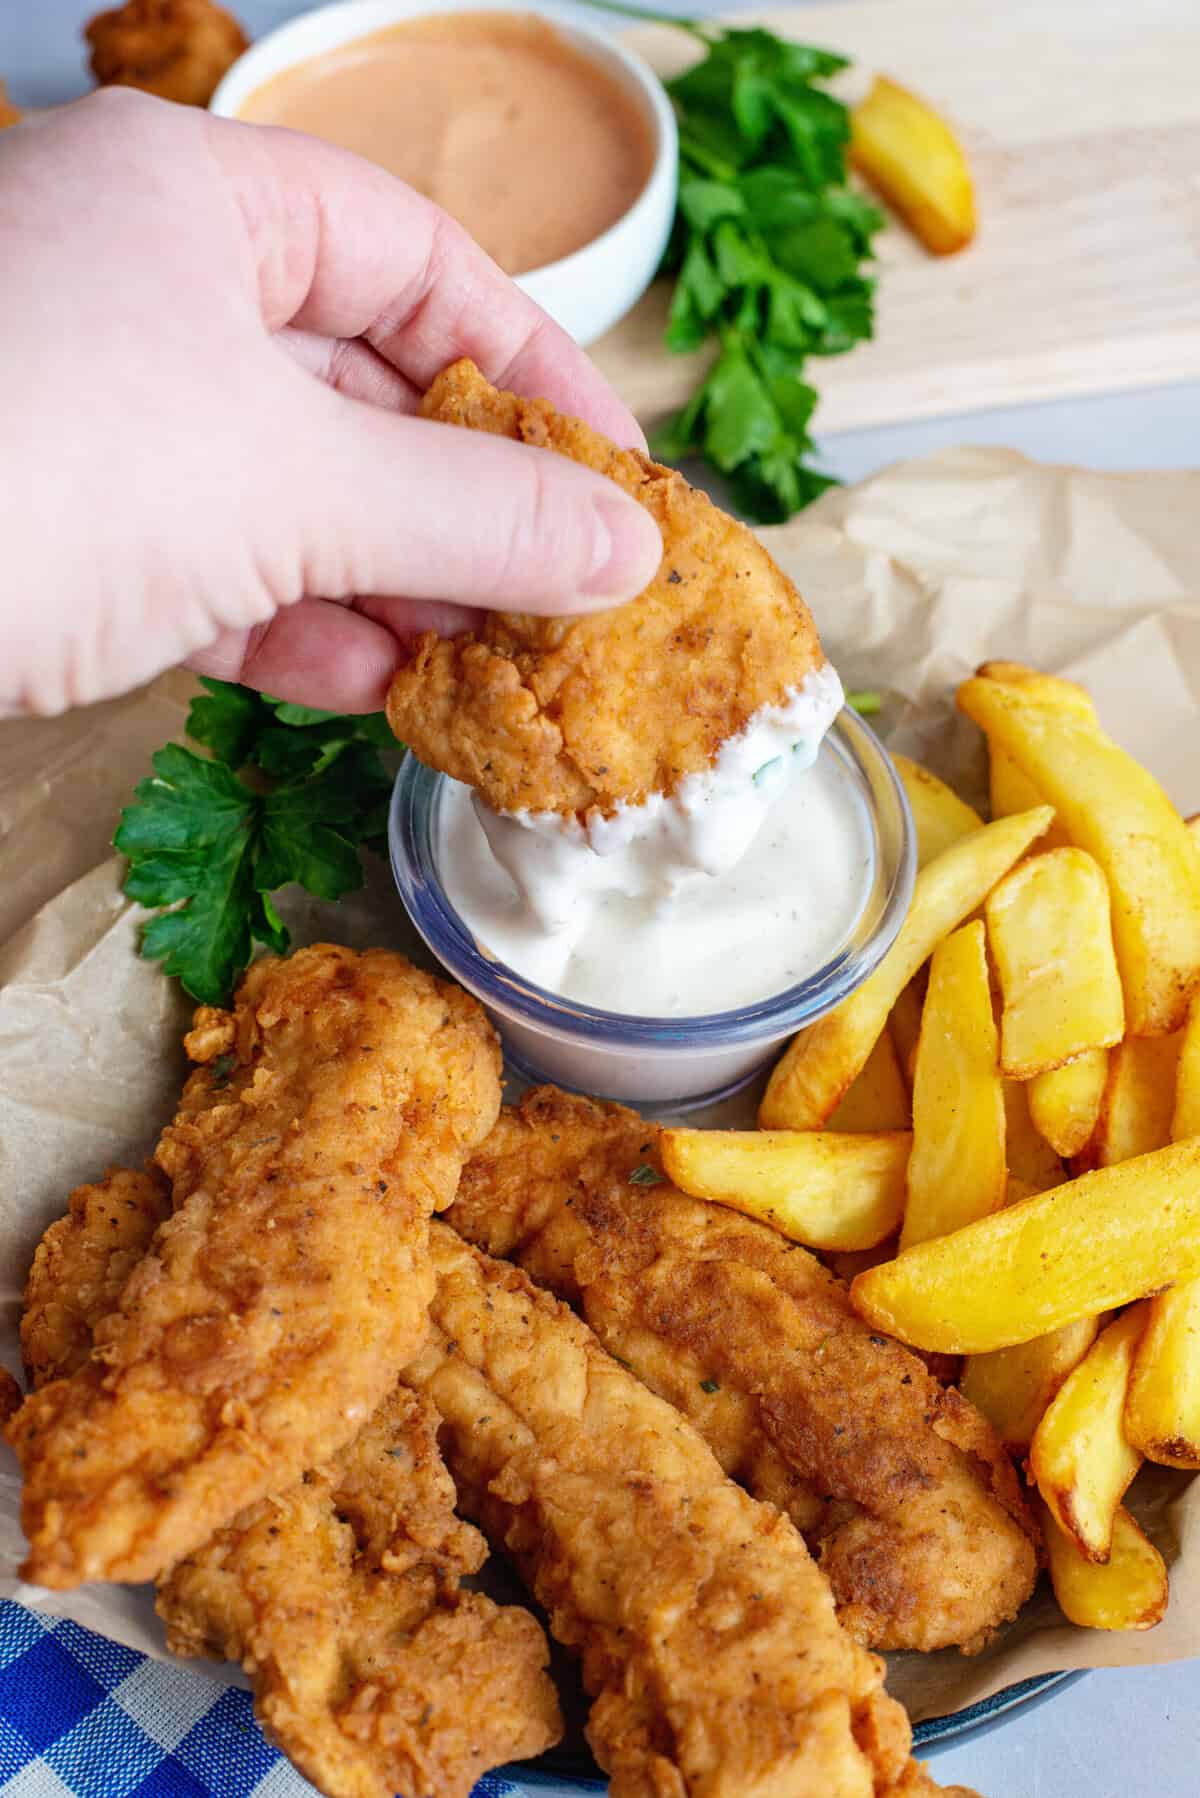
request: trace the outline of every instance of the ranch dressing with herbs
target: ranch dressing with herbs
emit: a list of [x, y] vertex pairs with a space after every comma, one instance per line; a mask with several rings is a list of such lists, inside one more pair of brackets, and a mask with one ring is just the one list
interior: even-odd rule
[[873, 835], [865, 801], [832, 754], [819, 755], [820, 744], [842, 701], [841, 684], [828, 666], [814, 672], [784, 706], [764, 708], [704, 775], [690, 777], [675, 793], [585, 824], [544, 815], [498, 815], [459, 782], [442, 782], [436, 840], [437, 869], [447, 898], [485, 955], [537, 985], [574, 1002], [633, 1017], [683, 1018], [725, 1012], [771, 998], [815, 973], [844, 947], [867, 900], [874, 875]]

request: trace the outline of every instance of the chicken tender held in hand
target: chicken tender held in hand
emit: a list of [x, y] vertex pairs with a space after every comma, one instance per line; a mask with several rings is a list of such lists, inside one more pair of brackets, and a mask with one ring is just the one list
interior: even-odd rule
[[606, 816], [658, 794], [673, 795], [687, 777], [707, 773], [725, 742], [738, 736], [761, 709], [783, 707], [811, 676], [817, 679], [829, 720], [840, 704], [841, 689], [823, 654], [812, 618], [798, 592], [746, 527], [721, 512], [677, 473], [616, 445], [540, 400], [527, 400], [492, 388], [470, 361], [460, 361], [440, 374], [426, 396], [422, 414], [432, 421], [506, 436], [574, 459], [606, 475], [645, 506], [661, 529], [664, 553], [658, 574], [639, 598], [626, 607], [574, 618], [490, 613], [477, 634], [444, 641], [429, 633], [417, 640], [410, 663], [395, 676], [388, 699], [389, 723], [422, 761], [473, 786], [494, 811]]
[[204, 107], [232, 63], [249, 47], [249, 39], [235, 18], [212, 0], [127, 0], [124, 5], [95, 15], [83, 29], [90, 48], [90, 66], [98, 84], [133, 87], [167, 100]]
[[154, 1158], [171, 1183], [173, 1210], [97, 1331], [96, 1354], [68, 1378], [41, 1387], [7, 1426], [24, 1472], [23, 1520], [30, 1545], [26, 1577], [59, 1590], [95, 1578], [137, 1581], [154, 1578], [258, 1498], [283, 1489], [347, 1442], [391, 1389], [428, 1327], [427, 1218], [452, 1198], [463, 1162], [491, 1126], [498, 1110], [500, 1057], [494, 1035], [475, 1001], [389, 952], [320, 945], [252, 966], [229, 1013], [201, 1007], [186, 1045], [197, 1067]]
[[529, 1274], [578, 1307], [605, 1346], [692, 1420], [728, 1473], [792, 1516], [829, 1579], [844, 1627], [871, 1647], [889, 1649], [977, 1648], [1027, 1600], [1037, 1577], [1036, 1533], [1013, 1468], [987, 1421], [956, 1391], [939, 1386], [916, 1356], [871, 1328], [852, 1310], [846, 1289], [812, 1255], [761, 1223], [658, 1184], [630, 1180], [642, 1165], [661, 1173], [656, 1127], [627, 1110], [542, 1087], [508, 1110], [466, 1169], [448, 1220], [473, 1243], [519, 1261]]

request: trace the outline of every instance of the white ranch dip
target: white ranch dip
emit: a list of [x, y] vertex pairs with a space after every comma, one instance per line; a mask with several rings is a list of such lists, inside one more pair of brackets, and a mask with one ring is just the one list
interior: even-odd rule
[[762, 708], [741, 736], [726, 743], [712, 770], [684, 781], [676, 793], [583, 825], [551, 815], [496, 815], [459, 782], [443, 782], [435, 859], [446, 896], [484, 953], [537, 985], [575, 1002], [630, 1016], [678, 1018], [728, 1011], [772, 997], [817, 971], [846, 943], [866, 901], [874, 873], [873, 836], [865, 803], [832, 756], [818, 757], [820, 742], [843, 701], [837, 675], [827, 666], [811, 674], [784, 706]]

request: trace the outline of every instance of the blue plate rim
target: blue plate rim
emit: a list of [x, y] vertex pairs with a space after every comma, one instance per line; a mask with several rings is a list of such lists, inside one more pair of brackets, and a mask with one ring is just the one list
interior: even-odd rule
[[[942, 1749], [985, 1734], [1014, 1720], [1017, 1714], [1031, 1712], [1085, 1677], [1086, 1669], [1039, 1674], [1019, 1682], [944, 1716], [927, 1718], [913, 1727], [914, 1748], [926, 1755], [934, 1755]], [[511, 1783], [541, 1789], [553, 1788], [570, 1793], [598, 1793], [607, 1790], [607, 1781], [565, 1769], [560, 1772], [537, 1763], [517, 1763], [496, 1771], [498, 1777]]]

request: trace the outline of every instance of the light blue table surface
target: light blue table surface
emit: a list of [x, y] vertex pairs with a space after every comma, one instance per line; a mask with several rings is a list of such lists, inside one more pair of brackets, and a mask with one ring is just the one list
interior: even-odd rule
[[[1200, 1662], [1165, 1668], [1092, 1674], [1027, 1716], [936, 1756], [938, 1780], [972, 1786], [990, 1798], [1200, 1798]], [[960, 443], [1007, 445], [1044, 460], [1076, 462], [1100, 468], [1178, 467], [1200, 464], [1200, 381], [1177, 386], [959, 416], [830, 436], [821, 443], [828, 467], [845, 480], [856, 480], [895, 460]], [[87, 85], [78, 27], [93, 9], [79, 0], [0, 0], [0, 71], [17, 103], [40, 106], [71, 98]], [[254, 34], [305, 9], [291, 0], [235, 0], [235, 10]], [[675, 0], [658, 0], [660, 12], [701, 11]]]

